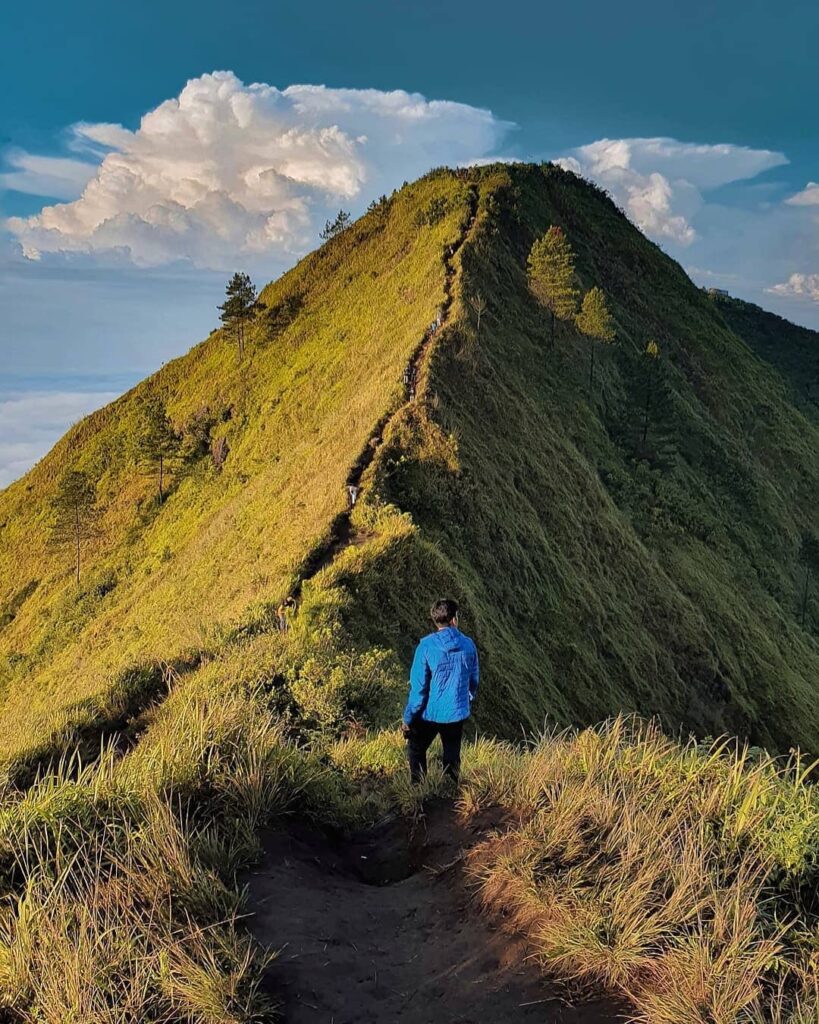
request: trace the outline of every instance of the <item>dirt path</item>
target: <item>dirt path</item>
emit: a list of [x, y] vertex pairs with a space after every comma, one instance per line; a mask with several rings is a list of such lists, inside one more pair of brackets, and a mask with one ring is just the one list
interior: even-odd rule
[[471, 903], [460, 869], [460, 854], [480, 836], [455, 822], [450, 807], [438, 804], [414, 828], [402, 820], [368, 832], [346, 843], [304, 825], [266, 836], [264, 865], [248, 877], [252, 933], [264, 944], [280, 951], [266, 977], [273, 997], [283, 1002], [284, 1024], [502, 1024], [525, 1021], [559, 1024], [611, 1024], [622, 1019], [612, 1004], [599, 1003], [568, 1007], [547, 989], [538, 970], [526, 962], [522, 944], [495, 930]]

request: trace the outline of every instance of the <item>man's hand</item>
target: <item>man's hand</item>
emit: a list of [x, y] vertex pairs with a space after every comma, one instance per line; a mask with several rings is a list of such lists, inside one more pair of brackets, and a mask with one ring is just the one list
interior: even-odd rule
[[408, 736], [410, 732], [410, 725], [403, 721], [402, 720], [401, 727], [401, 731], [404, 736]]

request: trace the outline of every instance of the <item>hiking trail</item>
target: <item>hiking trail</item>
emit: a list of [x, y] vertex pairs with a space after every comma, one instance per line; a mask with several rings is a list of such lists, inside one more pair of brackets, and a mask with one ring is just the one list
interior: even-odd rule
[[272, 999], [281, 1006], [284, 1024], [514, 1024], [528, 1020], [542, 1024], [612, 1024], [623, 1019], [624, 1009], [607, 1000], [573, 1006], [563, 1003], [528, 956], [524, 941], [494, 928], [490, 919], [473, 908], [462, 870], [463, 852], [482, 838], [483, 829], [460, 824], [451, 805], [436, 801], [416, 823], [395, 819], [344, 841], [308, 825], [293, 823], [265, 836], [263, 864], [247, 877], [251, 932], [263, 944], [278, 952], [264, 979]]
[[[449, 323], [453, 298], [452, 287], [457, 272], [454, 260], [470, 235], [477, 217], [478, 198], [477, 189], [471, 185], [469, 193], [469, 209], [468, 216], [457, 239], [444, 249], [444, 296], [437, 325], [428, 326], [409, 359], [404, 372], [405, 400], [396, 408], [381, 418], [372, 430], [346, 478], [345, 487], [359, 487], [362, 476], [373, 460], [389, 423], [404, 409], [416, 399], [416, 390], [419, 370], [432, 344]], [[357, 543], [356, 536], [351, 520], [351, 505], [333, 519], [328, 537], [317, 546], [305, 559], [297, 580], [290, 593], [293, 598], [299, 598], [303, 584], [329, 565], [342, 550]]]
[[[347, 839], [304, 823], [290, 823], [265, 833], [261, 864], [244, 878], [248, 890], [249, 930], [262, 945], [277, 953], [264, 979], [272, 1001], [282, 1009], [284, 1024], [514, 1024], [528, 1020], [549, 1024], [612, 1024], [623, 1019], [624, 1009], [608, 1001], [569, 1006], [559, 998], [530, 959], [524, 938], [506, 935], [474, 907], [462, 871], [463, 854], [483, 836], [483, 829], [461, 825], [451, 805], [435, 802], [415, 822], [396, 817]], [[357, 488], [380, 447], [389, 423], [417, 398], [419, 372], [433, 344], [450, 321], [457, 255], [472, 231], [477, 215], [477, 189], [470, 189], [469, 214], [457, 239], [444, 252], [444, 297], [437, 320], [427, 328], [404, 369], [404, 401], [377, 421], [344, 483]], [[352, 504], [334, 518], [328, 535], [306, 558], [290, 596], [297, 599], [304, 584], [332, 562], [342, 550], [364, 541], [352, 524]]]

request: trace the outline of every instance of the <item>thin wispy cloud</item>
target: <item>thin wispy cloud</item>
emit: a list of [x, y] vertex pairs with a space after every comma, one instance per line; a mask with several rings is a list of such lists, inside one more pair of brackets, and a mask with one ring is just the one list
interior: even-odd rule
[[10, 150], [5, 159], [10, 169], [0, 175], [0, 188], [38, 196], [45, 196], [68, 200], [77, 198], [97, 172], [97, 164], [71, 158], [40, 156], [20, 150]]
[[5, 487], [24, 472], [56, 442], [69, 426], [90, 412], [103, 406], [117, 396], [117, 391], [24, 390], [18, 392], [0, 393], [0, 488]]

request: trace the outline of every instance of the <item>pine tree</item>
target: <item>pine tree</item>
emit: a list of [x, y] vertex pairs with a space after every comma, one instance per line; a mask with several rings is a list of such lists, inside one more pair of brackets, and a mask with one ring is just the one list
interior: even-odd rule
[[81, 543], [98, 535], [97, 525], [99, 512], [96, 502], [95, 486], [86, 473], [78, 470], [70, 470], [61, 479], [51, 505], [53, 516], [51, 528], [51, 542], [57, 546], [73, 544], [76, 582], [79, 586], [81, 563]]
[[350, 214], [342, 209], [338, 213], [333, 221], [327, 220], [324, 228], [320, 233], [320, 238], [324, 241], [331, 239], [345, 230], [351, 223], [351, 218]]
[[368, 213], [381, 212], [385, 211], [388, 207], [390, 201], [386, 195], [383, 194], [377, 199], [372, 200], [368, 206], [367, 211]]
[[533, 244], [528, 259], [528, 271], [529, 287], [537, 299], [551, 312], [551, 344], [554, 345], [555, 319], [569, 320], [574, 317], [577, 305], [578, 293], [574, 283], [575, 257], [570, 243], [560, 227], [552, 225], [545, 234]]
[[168, 463], [178, 454], [180, 442], [168, 416], [164, 401], [157, 393], [149, 393], [140, 402], [140, 420], [136, 440], [138, 460], [156, 469], [158, 476], [158, 494], [160, 503], [164, 502], [164, 478]]
[[220, 311], [220, 321], [237, 342], [239, 361], [244, 355], [245, 328], [255, 319], [259, 309], [256, 289], [247, 273], [236, 272], [226, 286], [226, 301], [217, 307]]
[[593, 387], [596, 343], [612, 344], [616, 336], [613, 319], [608, 309], [604, 293], [600, 288], [594, 287], [584, 296], [581, 309], [576, 318], [576, 323], [579, 330], [590, 339], [589, 395], [591, 395]]

